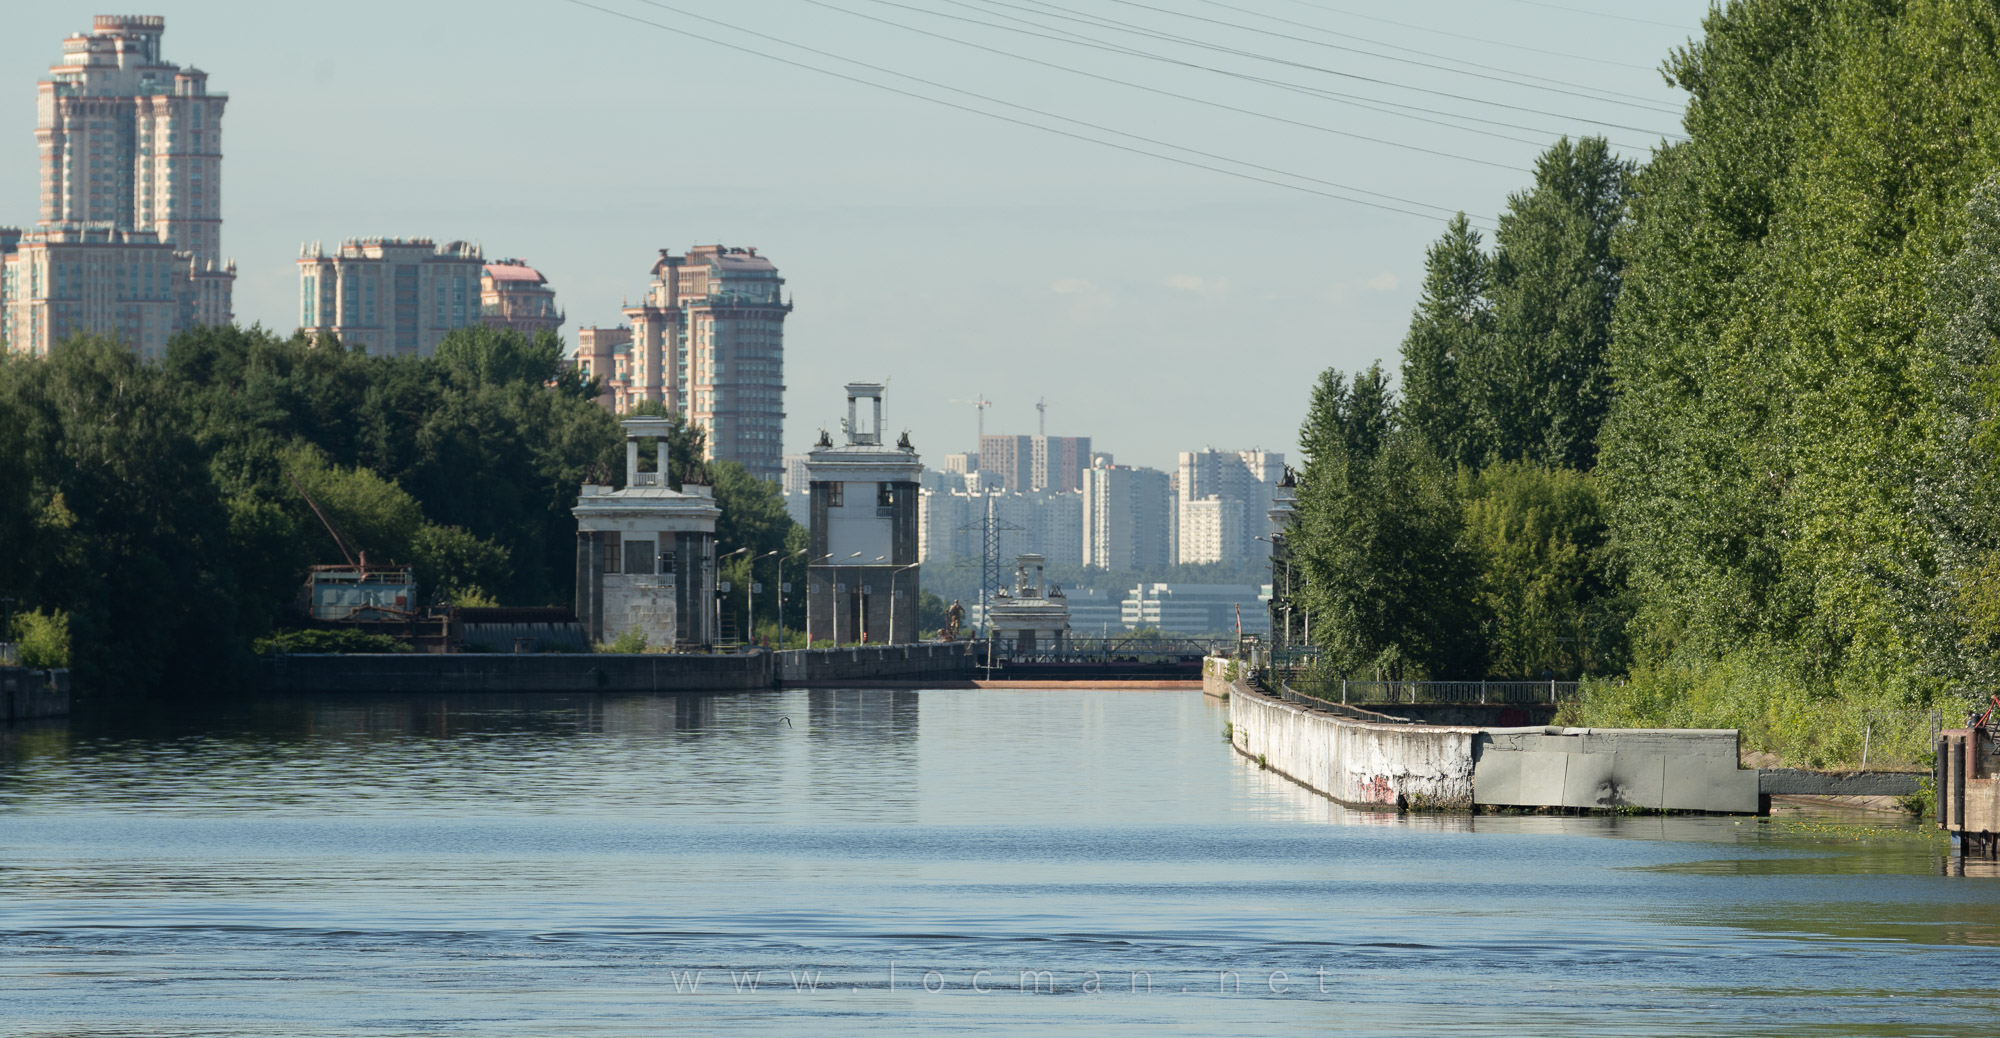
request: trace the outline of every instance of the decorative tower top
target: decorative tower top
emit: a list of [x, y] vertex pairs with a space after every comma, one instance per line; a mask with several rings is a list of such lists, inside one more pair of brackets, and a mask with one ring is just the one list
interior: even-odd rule
[[[848, 418], [846, 424], [847, 444], [857, 446], [879, 446], [882, 442], [882, 394], [885, 387], [879, 383], [851, 383], [846, 385]], [[859, 401], [864, 399], [872, 401], [872, 413], [865, 431], [860, 424]]]

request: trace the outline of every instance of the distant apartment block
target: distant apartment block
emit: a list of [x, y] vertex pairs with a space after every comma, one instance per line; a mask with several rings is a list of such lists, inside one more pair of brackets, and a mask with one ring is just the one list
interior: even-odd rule
[[1212, 585], [1155, 583], [1136, 586], [1122, 603], [1122, 620], [1126, 629], [1153, 628], [1170, 635], [1199, 635], [1235, 632], [1240, 617], [1241, 629], [1246, 634], [1268, 634], [1270, 630], [1268, 601], [1271, 593], [1270, 585]]
[[184, 327], [231, 323], [234, 265], [222, 261], [220, 200], [221, 124], [227, 96], [208, 92], [206, 72], [165, 63], [160, 54], [165, 19], [155, 16], [99, 15], [90, 31], [64, 40], [62, 58], [39, 85], [36, 136], [40, 161], [40, 215], [34, 232], [0, 231], [0, 339], [12, 351], [44, 356], [52, 344], [82, 332], [116, 337], [146, 356], [159, 356], [167, 338]]
[[984, 478], [1001, 487], [1014, 491], [1032, 490], [1031, 473], [1033, 454], [1030, 436], [1020, 435], [988, 434], [981, 436], [977, 456], [977, 470]]
[[1063, 437], [1039, 435], [988, 434], [982, 436], [978, 454], [968, 458], [968, 462], [991, 481], [1012, 491], [1037, 491], [1046, 490], [1075, 491], [1081, 488], [1083, 471], [1089, 466], [1090, 437]]
[[960, 452], [944, 455], [944, 461], [943, 472], [962, 476], [978, 470], [978, 454], [973, 452]]
[[1089, 437], [1075, 437], [1038, 435], [1030, 438], [1031, 463], [1030, 468], [1031, 489], [1043, 490], [1076, 491], [1082, 488], [1083, 474], [1091, 465], [1091, 441]]
[[486, 264], [480, 281], [480, 311], [482, 322], [489, 327], [513, 329], [531, 337], [544, 331], [555, 332], [565, 319], [555, 300], [555, 293], [541, 273], [521, 260], [509, 258]]
[[1184, 564], [1245, 561], [1270, 555], [1269, 539], [1275, 528], [1269, 516], [1276, 487], [1285, 472], [1282, 453], [1255, 451], [1234, 452], [1206, 450], [1180, 453], [1177, 477], [1177, 561]]
[[[773, 263], [749, 247], [698, 246], [679, 257], [664, 249], [651, 269], [653, 279], [639, 303], [624, 308], [630, 336], [622, 360], [609, 365], [593, 355], [589, 363], [616, 368], [603, 399], [620, 412], [644, 402], [657, 402], [705, 433], [708, 458], [738, 461], [752, 474], [767, 481], [781, 478], [783, 407], [783, 322], [793, 307], [781, 297], [783, 281]], [[578, 364], [587, 363], [579, 342]]]
[[333, 334], [344, 345], [377, 356], [429, 356], [450, 331], [481, 323], [480, 283], [486, 265], [477, 246], [459, 240], [437, 247], [430, 238], [363, 238], [346, 240], [331, 256], [316, 242], [302, 247], [299, 262], [300, 329], [310, 335]]
[[586, 327], [578, 329], [574, 363], [585, 378], [595, 378], [599, 386], [598, 402], [615, 413], [623, 413], [629, 409], [625, 399], [625, 366], [630, 355], [631, 332], [629, 328]]
[[998, 539], [1002, 559], [1033, 552], [1056, 562], [1071, 563], [1082, 557], [1082, 497], [1078, 492], [1050, 491], [1015, 492], [925, 488], [920, 492], [919, 525], [919, 554], [926, 563], [943, 562], [962, 557], [978, 560], [981, 550], [981, 532], [971, 528], [983, 522], [990, 509], [1000, 528]]
[[1083, 564], [1101, 569], [1128, 570], [1160, 567], [1171, 563], [1169, 529], [1173, 514], [1168, 474], [1157, 470], [1116, 465], [1104, 460], [1082, 473], [1081, 508], [1083, 524], [1081, 550]]

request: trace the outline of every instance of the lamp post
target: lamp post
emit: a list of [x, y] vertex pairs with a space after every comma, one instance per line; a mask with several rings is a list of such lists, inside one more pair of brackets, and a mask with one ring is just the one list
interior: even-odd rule
[[[889, 635], [889, 643], [894, 645], [894, 638], [897, 630], [896, 617], [896, 602], [899, 592], [897, 585], [896, 576], [902, 571], [919, 566], [922, 563], [913, 563], [892, 569], [890, 574], [891, 578], [890, 586], [891, 604], [891, 627]], [[920, 636], [917, 640], [921, 640]]]
[[[1292, 585], [1291, 562], [1288, 551], [1283, 559], [1285, 567], [1283, 586], [1284, 619], [1282, 633], [1276, 641], [1276, 647], [1280, 649], [1286, 648], [1289, 641], [1289, 630], [1291, 614]], [[1279, 537], [1268, 538], [1256, 535], [1253, 540], [1262, 541], [1272, 546], [1274, 553], [1282, 547]]]
[[[866, 585], [861, 584], [862, 576], [859, 571], [862, 567], [857, 565], [856, 584], [860, 618], [860, 642], [865, 645], [868, 640], [868, 625]], [[868, 565], [885, 561], [888, 556], [876, 556]], [[862, 553], [856, 552], [856, 557]]]
[[[717, 557], [718, 567], [718, 580], [719, 578], [721, 562], [733, 556], [745, 554], [751, 550], [748, 546], [744, 546]], [[715, 599], [715, 612], [716, 616], [715, 633], [719, 636], [719, 617], [721, 609], [722, 592], [718, 589]]]
[[[777, 627], [779, 638], [778, 649], [783, 649], [783, 593], [782, 567], [785, 559], [795, 556], [804, 556], [809, 548], [780, 557], [777, 565], [778, 575], [777, 596], [778, 614]], [[810, 625], [808, 616], [807, 632], [808, 630], [807, 645], [809, 649], [809, 639]], [[810, 595], [808, 591], [808, 613], [810, 613]]]
[[[761, 555], [752, 557], [749, 561], [750, 568], [748, 593], [749, 597], [749, 617], [750, 639], [753, 646], [755, 645], [754, 610], [754, 597], [756, 589], [755, 574], [754, 570], [756, 561], [777, 556], [781, 553], [777, 549]], [[782, 616], [780, 612], [779, 623], [779, 638], [782, 643]]]
[[[838, 599], [838, 567], [833, 565], [832, 569], [835, 581], [834, 587], [830, 589], [830, 599], [833, 607], [832, 630], [834, 648], [840, 645], [838, 633], [838, 622], [841, 610], [841, 604]], [[860, 556], [863, 552], [857, 551], [841, 560], [844, 562]], [[831, 559], [831, 552], [827, 557]]]

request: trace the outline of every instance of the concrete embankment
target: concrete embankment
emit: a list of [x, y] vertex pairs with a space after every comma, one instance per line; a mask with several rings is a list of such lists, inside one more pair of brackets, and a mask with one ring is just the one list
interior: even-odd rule
[[940, 683], [969, 681], [974, 671], [974, 651], [969, 644], [922, 644], [735, 654], [302, 654], [266, 656], [259, 660], [259, 689], [278, 694], [377, 692], [456, 693], [617, 692], [702, 692], [770, 689], [779, 686], [851, 683]]
[[1374, 720], [1351, 710], [1319, 709], [1256, 692], [1237, 682], [1228, 692], [1232, 743], [1238, 751], [1306, 787], [1341, 802], [1355, 805], [1469, 811], [1477, 807], [1662, 810], [1755, 814], [1759, 809], [1758, 771], [1738, 768], [1737, 733], [1732, 730], [1615, 730], [1545, 727], [1500, 728]]
[[963, 686], [973, 678], [983, 643], [955, 642], [784, 651], [777, 653], [777, 683], [784, 686], [809, 687], [852, 685], [920, 685], [924, 687]]
[[1231, 740], [1237, 751], [1299, 784], [1343, 803], [1366, 806], [1469, 810], [1474, 806], [1473, 751], [1474, 728], [1365, 722], [1317, 711], [1255, 692], [1238, 683], [1228, 690]]
[[65, 669], [33, 670], [17, 667], [0, 667], [0, 723], [67, 716], [70, 711], [69, 671]]

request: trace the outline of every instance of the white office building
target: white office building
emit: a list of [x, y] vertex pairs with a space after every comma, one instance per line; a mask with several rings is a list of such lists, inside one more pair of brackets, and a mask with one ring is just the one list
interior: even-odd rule
[[1276, 489], [1284, 474], [1284, 455], [1278, 452], [1206, 450], [1179, 454], [1177, 509], [1178, 514], [1177, 561], [1183, 564], [1243, 562], [1270, 556], [1269, 539], [1276, 529], [1269, 517]]

